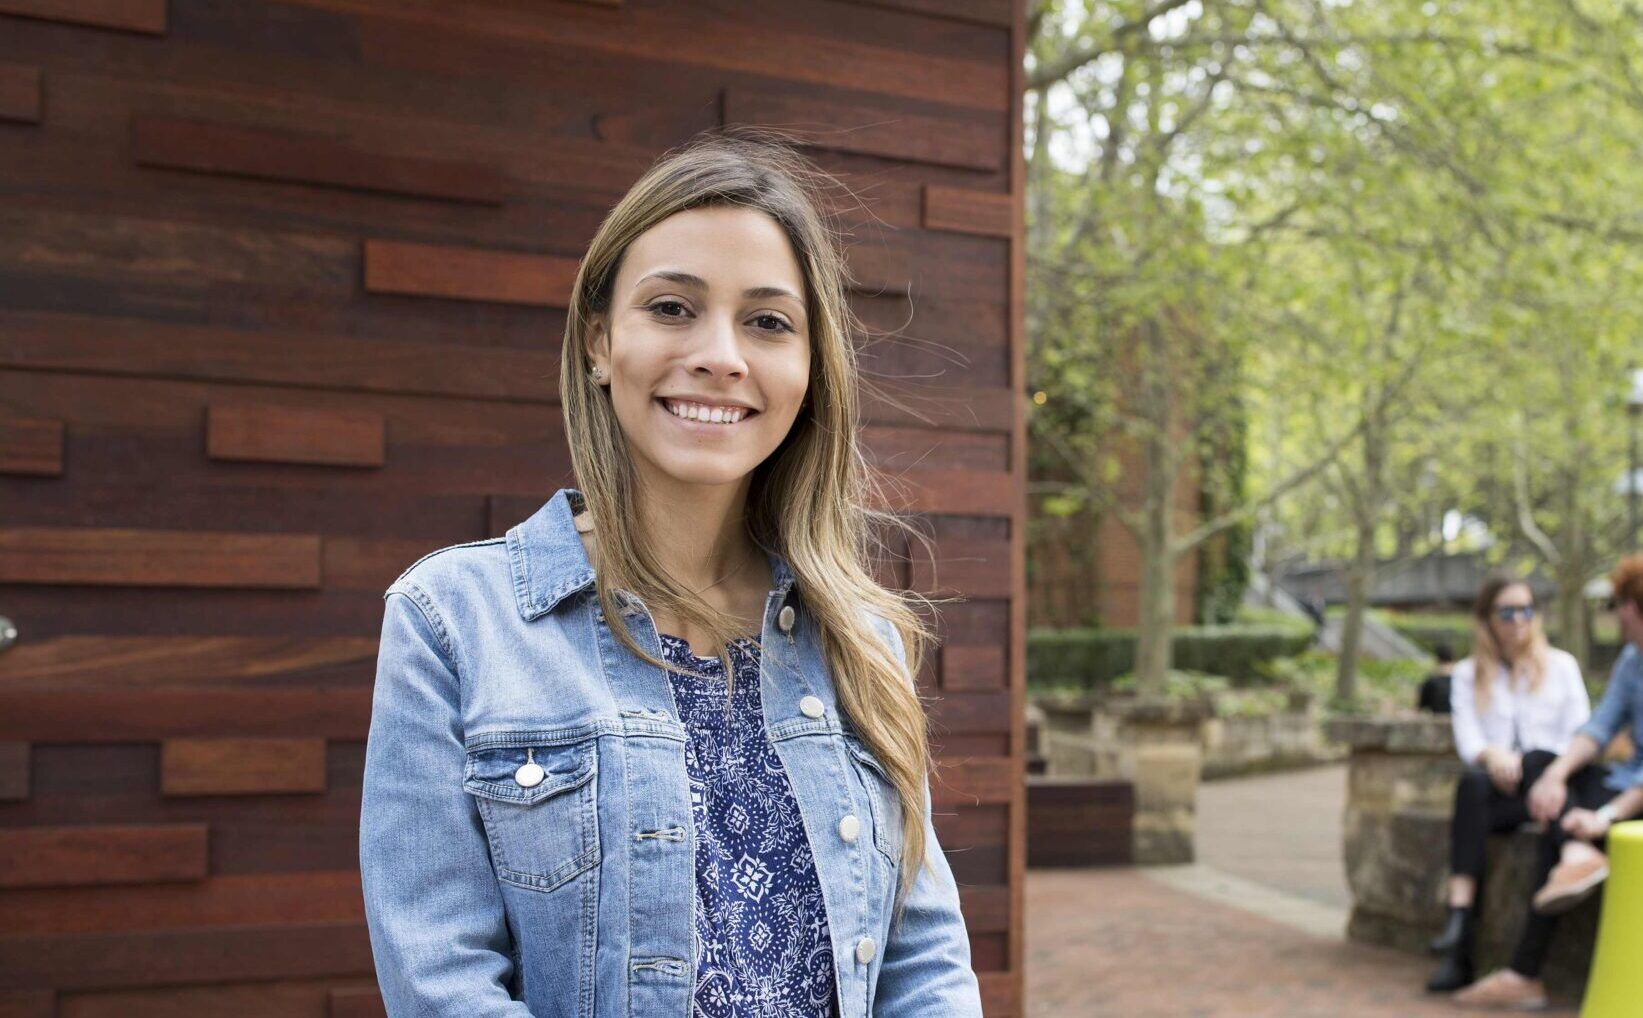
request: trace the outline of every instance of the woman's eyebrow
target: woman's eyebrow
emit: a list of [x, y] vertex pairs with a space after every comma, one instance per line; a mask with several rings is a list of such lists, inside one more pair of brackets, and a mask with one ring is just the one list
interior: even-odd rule
[[[707, 289], [708, 283], [700, 277], [686, 272], [671, 270], [657, 270], [639, 280], [639, 284], [653, 278], [657, 278], [700, 289]], [[743, 294], [744, 298], [755, 299], [788, 298], [802, 303], [796, 294], [787, 288], [775, 286], [761, 286], [748, 289]]]

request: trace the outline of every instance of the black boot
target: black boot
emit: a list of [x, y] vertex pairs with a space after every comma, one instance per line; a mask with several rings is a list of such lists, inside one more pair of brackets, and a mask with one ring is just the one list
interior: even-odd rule
[[1473, 968], [1471, 956], [1475, 911], [1472, 907], [1458, 908], [1452, 907], [1444, 931], [1428, 945], [1432, 953], [1441, 955], [1443, 959], [1426, 984], [1428, 992], [1450, 992], [1468, 985], [1473, 981]]
[[1450, 992], [1464, 987], [1473, 983], [1473, 971], [1468, 944], [1463, 943], [1445, 957], [1426, 983], [1426, 989], [1430, 992]]
[[1461, 942], [1468, 932], [1472, 924], [1473, 910], [1472, 906], [1462, 907], [1451, 906], [1445, 926], [1438, 936], [1429, 942], [1428, 951], [1431, 955], [1440, 956], [1450, 954]]

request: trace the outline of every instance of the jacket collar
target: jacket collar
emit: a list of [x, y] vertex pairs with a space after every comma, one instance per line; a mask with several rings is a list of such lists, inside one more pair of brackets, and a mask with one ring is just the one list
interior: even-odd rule
[[[575, 525], [574, 515], [585, 508], [585, 497], [575, 488], [561, 488], [529, 518], [508, 529], [505, 538], [518, 610], [527, 621], [552, 611], [567, 597], [593, 585], [595, 574]], [[773, 551], [766, 551], [774, 583], [784, 598], [794, 581], [792, 572], [782, 556]]]

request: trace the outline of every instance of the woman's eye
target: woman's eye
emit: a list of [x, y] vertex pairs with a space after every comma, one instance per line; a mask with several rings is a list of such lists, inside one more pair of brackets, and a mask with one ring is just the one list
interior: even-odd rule
[[674, 318], [683, 317], [683, 313], [689, 312], [681, 302], [668, 300], [654, 302], [647, 306], [647, 310], [662, 317]]
[[759, 328], [769, 331], [792, 331], [792, 327], [783, 319], [775, 315], [766, 314], [757, 316], [754, 320]]

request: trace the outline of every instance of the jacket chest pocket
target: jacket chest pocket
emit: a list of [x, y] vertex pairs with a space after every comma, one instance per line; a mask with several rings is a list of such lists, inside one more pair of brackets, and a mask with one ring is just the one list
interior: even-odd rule
[[844, 743], [868, 792], [874, 846], [886, 857], [893, 869], [898, 867], [903, 839], [903, 813], [899, 794], [882, 765], [865, 744], [852, 736], [846, 736]]
[[551, 891], [598, 864], [600, 857], [596, 791], [597, 757], [596, 738], [566, 745], [520, 744], [468, 749], [462, 786], [474, 797], [487, 833], [494, 867], [500, 879], [528, 889]]

